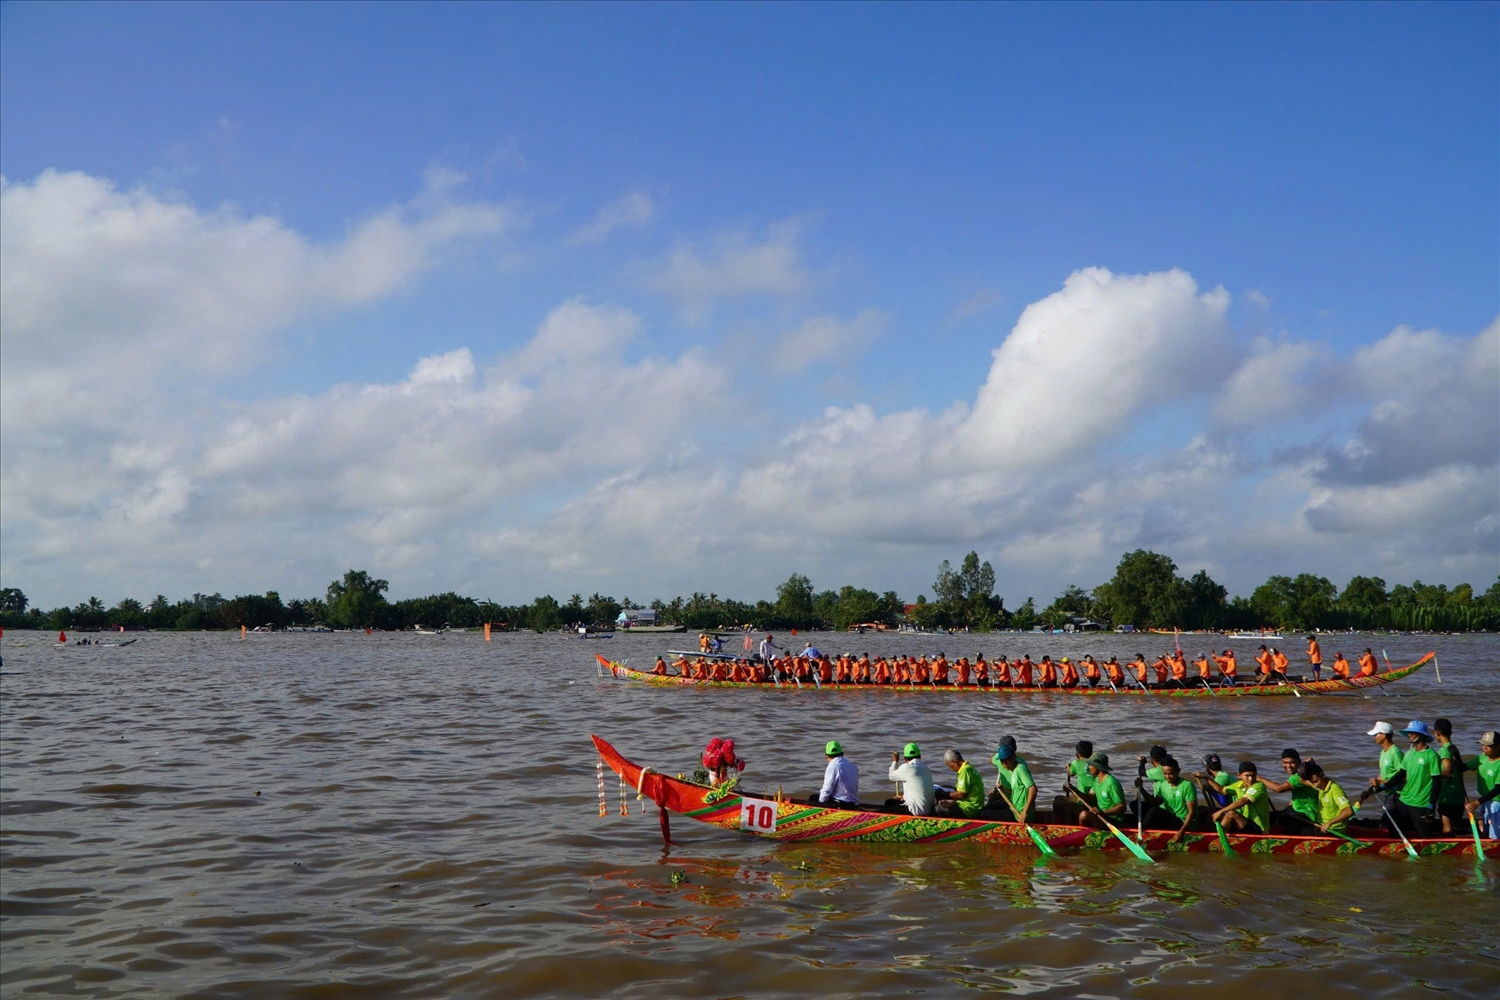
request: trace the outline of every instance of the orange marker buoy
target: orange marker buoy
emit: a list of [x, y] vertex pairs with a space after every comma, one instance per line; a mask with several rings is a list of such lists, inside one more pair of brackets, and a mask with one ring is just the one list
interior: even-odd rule
[[247, 631], [247, 627], [242, 624], [240, 628], [242, 641], [246, 638]]
[[484, 638], [485, 642], [489, 642], [491, 637], [491, 623], [487, 622], [484, 625]]
[[58, 635], [58, 643], [66, 643], [67, 639], [66, 635], [64, 631], [60, 631]]

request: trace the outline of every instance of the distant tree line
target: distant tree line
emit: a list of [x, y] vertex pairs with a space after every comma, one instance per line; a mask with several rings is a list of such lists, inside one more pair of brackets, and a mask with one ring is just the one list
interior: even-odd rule
[[1184, 578], [1171, 558], [1145, 549], [1124, 554], [1110, 579], [1089, 591], [1072, 584], [1040, 611], [1031, 596], [1012, 612], [994, 592], [995, 572], [972, 551], [956, 569], [944, 559], [934, 580], [932, 601], [922, 594], [909, 606], [893, 590], [880, 593], [848, 585], [818, 592], [808, 577], [796, 573], [777, 588], [775, 599], [747, 602], [701, 593], [643, 604], [593, 593], [587, 600], [575, 592], [565, 604], [547, 594], [525, 605], [507, 606], [450, 592], [392, 602], [387, 599], [388, 582], [357, 569], [330, 583], [323, 596], [283, 602], [277, 591], [232, 597], [199, 594], [173, 603], [160, 594], [146, 604], [128, 597], [110, 608], [94, 596], [70, 608], [35, 609], [19, 588], [0, 588], [0, 627], [53, 629], [114, 627], [187, 630], [311, 626], [346, 628], [476, 627], [488, 623], [500, 628], [548, 631], [565, 627], [613, 625], [622, 610], [650, 606], [660, 622], [692, 628], [843, 629], [859, 624], [911, 624], [925, 628], [1015, 629], [1054, 628], [1089, 621], [1108, 627], [1207, 629], [1279, 628], [1500, 631], [1500, 578], [1480, 595], [1469, 585], [1387, 585], [1382, 578], [1357, 576], [1341, 591], [1327, 578], [1304, 573], [1295, 577], [1273, 576], [1246, 597], [1233, 597], [1203, 570]]

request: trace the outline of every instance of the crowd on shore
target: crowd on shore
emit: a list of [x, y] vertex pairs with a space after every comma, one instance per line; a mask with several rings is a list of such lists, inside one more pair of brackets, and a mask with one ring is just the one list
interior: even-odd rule
[[[1295, 747], [1281, 750], [1279, 776], [1263, 774], [1254, 760], [1239, 761], [1233, 773], [1225, 770], [1217, 753], [1202, 754], [1203, 769], [1187, 771], [1162, 744], [1136, 759], [1132, 793], [1128, 793], [1107, 753], [1097, 750], [1091, 740], [1078, 740], [1060, 793], [1044, 811], [1034, 775], [1014, 736], [1002, 736], [990, 761], [998, 775], [988, 784], [959, 748], [947, 749], [941, 759], [953, 776], [951, 785], [938, 783], [915, 742], [892, 754], [886, 778], [897, 783], [898, 795], [879, 804], [860, 804], [860, 770], [837, 739], [824, 743], [826, 764], [822, 786], [808, 803], [832, 808], [897, 811], [913, 815], [1095, 826], [1124, 825], [1171, 832], [1174, 843], [1189, 832], [1216, 828], [1234, 833], [1348, 836], [1349, 825], [1366, 801], [1377, 798], [1385, 835], [1419, 838], [1457, 836], [1472, 822], [1476, 835], [1500, 839], [1500, 750], [1494, 730], [1478, 737], [1479, 754], [1467, 760], [1453, 742], [1451, 720], [1439, 718], [1430, 725], [1417, 719], [1400, 729], [1380, 720], [1368, 732], [1379, 752], [1376, 770], [1355, 799], [1311, 757], [1304, 758]], [[715, 740], [706, 750], [702, 761], [715, 784], [746, 767], [734, 754], [732, 741]], [[1467, 773], [1475, 774], [1474, 795], [1469, 795]], [[1280, 807], [1272, 795], [1290, 796]]]
[[[1229, 648], [1219, 654], [1205, 653], [1190, 661], [1180, 647], [1149, 660], [1141, 652], [1124, 665], [1114, 655], [1099, 663], [1091, 653], [1076, 661], [1065, 655], [1055, 662], [1049, 654], [1034, 662], [1029, 653], [1013, 660], [1001, 655], [990, 659], [982, 653], [949, 661], [944, 654], [888, 657], [846, 653], [831, 657], [809, 643], [796, 655], [775, 645], [774, 635], [766, 634], [755, 656], [738, 657], [720, 653], [720, 640], [701, 636], [699, 657], [680, 656], [671, 664], [659, 656], [651, 672], [662, 677], [676, 675], [695, 680], [777, 684], [847, 685], [1071, 688], [1094, 687], [1157, 689], [1233, 686], [1242, 683], [1236, 654]], [[1242, 681], [1257, 684], [1295, 684], [1322, 679], [1324, 657], [1317, 637], [1307, 636], [1307, 674], [1290, 675], [1290, 658], [1282, 649], [1261, 645], [1254, 657], [1255, 673]], [[1356, 667], [1339, 650], [1329, 665], [1331, 679], [1347, 680], [1352, 676], [1373, 676], [1379, 668], [1371, 648], [1359, 653]]]

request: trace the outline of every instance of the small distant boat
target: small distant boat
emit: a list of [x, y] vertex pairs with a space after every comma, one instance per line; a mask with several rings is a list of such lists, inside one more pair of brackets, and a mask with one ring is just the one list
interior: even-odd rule
[[1260, 639], [1264, 640], [1269, 639], [1284, 640], [1285, 636], [1275, 632], [1237, 632], [1225, 634], [1225, 638], [1247, 640]]

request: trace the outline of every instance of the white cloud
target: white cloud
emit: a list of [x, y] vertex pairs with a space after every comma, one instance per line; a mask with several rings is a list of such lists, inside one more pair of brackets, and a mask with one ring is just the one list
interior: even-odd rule
[[124, 193], [105, 180], [80, 173], [44, 172], [32, 183], [5, 183], [0, 190], [0, 322], [4, 377], [3, 417], [8, 430], [37, 430], [55, 420], [83, 417], [109, 422], [131, 394], [119, 391], [120, 381], [153, 378], [163, 372], [221, 374], [258, 357], [273, 335], [297, 318], [379, 300], [432, 265], [441, 249], [463, 238], [497, 233], [509, 226], [510, 211], [493, 203], [458, 203], [449, 197], [463, 177], [435, 168], [428, 172], [426, 189], [411, 205], [388, 208], [354, 225], [340, 242], [316, 245], [269, 216], [244, 217], [228, 205], [208, 214], [142, 189]]
[[974, 461], [993, 466], [1028, 466], [1059, 461], [1124, 429], [1127, 415], [1139, 405], [1159, 405], [1191, 391], [1218, 366], [1226, 348], [1229, 295], [1221, 288], [1200, 295], [1191, 276], [1179, 270], [1141, 275], [1116, 275], [1100, 267], [1072, 273], [1061, 290], [1027, 307], [1004, 342], [994, 352], [993, 365], [958, 440]]
[[655, 206], [649, 195], [642, 191], [634, 191], [603, 207], [592, 222], [576, 231], [568, 241], [575, 244], [603, 242], [614, 230], [623, 226], [642, 227], [648, 225], [655, 217]]
[[778, 338], [769, 355], [772, 365], [782, 373], [797, 373], [814, 362], [849, 357], [857, 354], [882, 333], [886, 325], [886, 317], [876, 309], [865, 309], [847, 322], [835, 316], [812, 316]]
[[1318, 344], [1290, 341], [1278, 343], [1258, 337], [1251, 352], [1230, 377], [1214, 403], [1214, 416], [1221, 424], [1234, 427], [1257, 427], [1306, 418], [1308, 411], [1321, 406], [1328, 387], [1318, 385], [1308, 378], [1309, 369], [1327, 354]]
[[645, 285], [677, 301], [684, 320], [695, 323], [707, 320], [720, 300], [757, 296], [790, 297], [804, 294], [811, 285], [811, 277], [801, 261], [798, 245], [799, 226], [794, 220], [772, 225], [765, 242], [752, 242], [743, 231], [720, 234], [710, 252], [704, 253], [694, 244], [679, 241], [663, 261], [645, 271]]
[[[318, 245], [277, 220], [196, 209], [73, 173], [3, 187], [0, 572], [42, 601], [74, 601], [80, 588], [104, 592], [280, 589], [313, 593], [344, 567], [365, 565], [410, 591], [464, 586], [506, 601], [585, 587], [665, 595], [698, 589], [758, 597], [795, 569], [819, 583], [923, 589], [937, 560], [975, 548], [995, 561], [1011, 604], [1071, 582], [1099, 583], [1121, 552], [1142, 544], [1172, 553], [1185, 568], [1203, 565], [1240, 590], [1272, 571], [1380, 572], [1390, 578], [1494, 571], [1500, 323], [1471, 338], [1400, 329], [1335, 365], [1359, 413], [1338, 449], [1311, 439], [1274, 460], [1257, 459], [1257, 405], [1295, 406], [1319, 345], [1262, 343], [1244, 360], [1228, 336], [1224, 290], [1203, 291], [1181, 270], [1136, 276], [1086, 269], [1025, 310], [992, 356], [988, 377], [972, 401], [892, 412], [868, 403], [829, 409], [766, 440], [762, 397], [737, 394], [726, 370], [697, 348], [664, 358], [639, 353], [645, 323], [631, 310], [572, 297], [549, 311], [525, 344], [494, 360], [462, 347], [415, 358], [406, 378], [240, 402], [218, 399], [211, 380], [185, 388], [172, 367], [183, 356], [209, 376], [258, 356], [292, 320], [380, 299], [432, 265], [454, 240], [504, 231], [507, 210], [453, 201], [461, 178], [435, 168], [419, 198], [355, 225], [343, 240]], [[729, 297], [804, 295], [812, 284], [791, 225], [758, 242], [729, 235], [706, 251], [680, 244], [653, 275], [658, 287], [700, 317]], [[822, 314], [783, 334], [774, 361], [785, 372], [856, 350], [882, 331], [882, 314], [870, 309], [846, 318]], [[1120, 456], [1107, 447], [1160, 407], [1211, 395], [1236, 435], [1217, 437], [1205, 406], [1184, 409], [1197, 435], [1188, 445]]]

